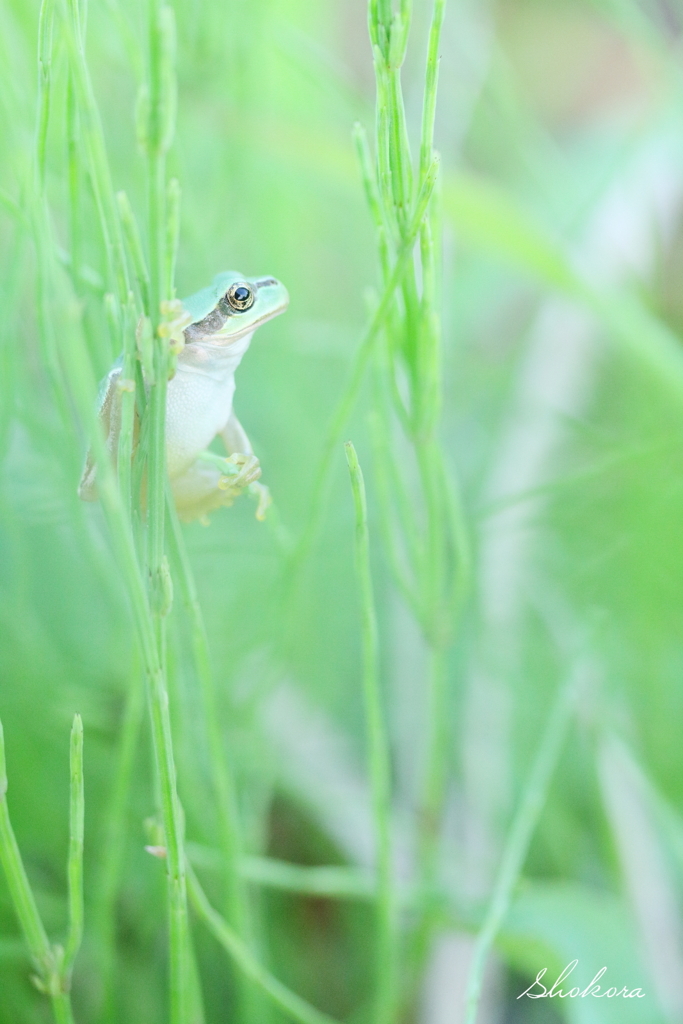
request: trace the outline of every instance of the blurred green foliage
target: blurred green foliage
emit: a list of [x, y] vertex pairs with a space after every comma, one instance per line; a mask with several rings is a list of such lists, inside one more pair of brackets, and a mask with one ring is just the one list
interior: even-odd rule
[[[469, 945], [447, 945], [453, 934], [469, 936], [480, 921], [506, 834], [556, 689], [581, 657], [590, 664], [573, 725], [484, 989], [481, 1020], [535, 1021], [566, 1018], [579, 1024], [673, 1022], [683, 1013], [682, 760], [683, 582], [681, 436], [683, 356], [679, 346], [682, 178], [679, 5], [635, 0], [472, 0], [450, 6], [445, 22], [436, 136], [442, 156], [444, 383], [441, 437], [461, 484], [476, 555], [474, 583], [449, 665], [449, 797], [442, 840], [442, 917], [433, 961], [450, 954], [444, 977], [431, 968], [407, 1018], [430, 1024], [459, 1017]], [[49, 935], [65, 932], [69, 730], [74, 711], [82, 714], [85, 733], [86, 940], [74, 973], [76, 1020], [165, 1021], [164, 892], [159, 863], [145, 853], [144, 820], [156, 807], [147, 731], [135, 750], [134, 781], [126, 813], [125, 862], [116, 911], [115, 1002], [104, 1009], [97, 937], [93, 925], [125, 696], [136, 665], [131, 617], [100, 509], [80, 504], [75, 493], [86, 441], [65, 396], [56, 401], [37, 344], [35, 254], [22, 210], [33, 154], [38, 4], [5, 0], [0, 7], [0, 236], [4, 253], [0, 326], [0, 714], [5, 728], [12, 821]], [[373, 79], [364, 3], [303, 0], [176, 1], [180, 110], [170, 169], [183, 186], [177, 294], [193, 293], [225, 266], [280, 277], [292, 295], [288, 314], [260, 330], [239, 372], [236, 407], [257, 451], [285, 528], [297, 536], [308, 520], [311, 489], [327, 425], [367, 318], [369, 289], [377, 287], [373, 234], [350, 136], [354, 120], [373, 124]], [[249, 851], [303, 864], [368, 863], [359, 612], [352, 560], [353, 508], [340, 445], [322, 529], [289, 601], [283, 630], [278, 585], [283, 555], [246, 500], [185, 531], [205, 616], [221, 700], [221, 723], [236, 772]], [[369, 1019], [371, 919], [367, 904], [254, 888], [263, 958], [275, 975], [337, 1019]], [[410, 863], [425, 728], [425, 648], [394, 587], [381, 545], [367, 418], [373, 396], [367, 387], [348, 427], [366, 469], [385, 696], [390, 712], [399, 854]], [[136, 145], [134, 107], [142, 69], [143, 13], [134, 2], [89, 0], [86, 52], [101, 111], [114, 184], [140, 209], [144, 202], [143, 164]], [[206, 757], [187, 653], [187, 626], [180, 606], [171, 620], [170, 677], [178, 772], [191, 840], [216, 843]], [[101, 285], [108, 275], [90, 185], [80, 181], [84, 275], [80, 312], [95, 365], [103, 375], [116, 353], [104, 316]], [[4, 883], [0, 885], [0, 1022], [46, 1021]], [[543, 966], [551, 977], [577, 957], [577, 984], [585, 985], [604, 964], [611, 984], [644, 988], [646, 1000], [516, 1001]], [[58, 243], [69, 253], [63, 52], [56, 52], [46, 180]], [[194, 928], [208, 1020], [231, 1020], [232, 974], [212, 937]], [[404, 80], [411, 138], [416, 149], [430, 3], [417, 0]]]

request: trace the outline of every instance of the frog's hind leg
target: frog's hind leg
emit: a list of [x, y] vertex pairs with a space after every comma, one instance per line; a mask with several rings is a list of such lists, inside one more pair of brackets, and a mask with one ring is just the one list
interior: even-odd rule
[[243, 467], [240, 475], [249, 476], [250, 491], [258, 502], [256, 516], [260, 521], [265, 518], [266, 511], [272, 502], [269, 490], [265, 485], [256, 482], [261, 475], [260, 463], [254, 452], [246, 432], [232, 410], [225, 427], [221, 430], [220, 435], [231, 461]]
[[[102, 385], [100, 395], [99, 420], [105, 435], [107, 449], [115, 467], [121, 421], [121, 404], [117, 390], [122, 371], [120, 365], [115, 365], [110, 372]], [[78, 488], [78, 496], [85, 501], [97, 501], [97, 467], [92, 446], [87, 451], [84, 466]]]
[[253, 456], [254, 454], [252, 446], [246, 433], [240, 422], [232, 410], [225, 427], [221, 430], [220, 435], [222, 440], [229, 455], [240, 454]]
[[216, 466], [198, 457], [182, 474], [171, 479], [171, 487], [177, 511], [180, 519], [185, 522], [206, 517], [208, 513], [224, 505], [231, 505], [235, 497], [220, 486], [224, 475]]
[[219, 432], [231, 461], [243, 467], [244, 475], [250, 477], [250, 482], [256, 480], [261, 474], [259, 459], [255, 455], [247, 434], [235, 414], [233, 409], [224, 428]]
[[249, 486], [253, 486], [260, 475], [260, 467], [257, 460], [239, 454], [226, 459], [209, 452], [204, 452], [181, 474], [171, 480], [171, 487], [179, 517], [183, 522], [205, 517], [211, 512], [223, 506], [230, 506], [239, 495]]

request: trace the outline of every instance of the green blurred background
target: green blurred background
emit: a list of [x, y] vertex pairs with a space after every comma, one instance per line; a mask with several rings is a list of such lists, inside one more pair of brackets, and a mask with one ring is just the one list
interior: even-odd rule
[[[675, 333], [683, 327], [683, 149], [682, 6], [675, 0], [453, 0], [444, 26], [436, 142], [442, 156], [444, 384], [442, 436], [461, 484], [475, 553], [474, 583], [450, 666], [450, 782], [440, 867], [450, 899], [409, 1021], [458, 1024], [476, 917], [488, 898], [504, 839], [553, 696], [570, 673], [581, 676], [580, 704], [484, 987], [481, 1024], [567, 1020], [581, 1024], [683, 1022], [683, 603], [682, 484], [683, 360]], [[295, 534], [304, 526], [324, 432], [367, 317], [368, 289], [376, 285], [374, 238], [351, 143], [353, 121], [373, 125], [374, 87], [363, 0], [176, 0], [180, 110], [170, 169], [183, 186], [177, 294], [193, 293], [224, 267], [280, 277], [292, 294], [289, 313], [260, 330], [239, 372], [236, 409], [253, 442], [285, 527]], [[83, 506], [75, 496], [86, 440], [54, 399], [36, 340], [35, 259], [29, 235], [13, 209], [30, 171], [36, 87], [37, 3], [3, 0], [0, 7], [2, 315], [0, 319], [0, 714], [5, 728], [13, 824], [50, 934], [64, 930], [69, 728], [74, 711], [83, 714], [86, 748], [86, 916], [95, 903], [125, 692], [135, 666], [132, 622], [99, 507]], [[364, 753], [358, 608], [352, 561], [353, 509], [341, 450], [322, 529], [282, 626], [275, 587], [283, 556], [247, 500], [185, 530], [207, 623], [250, 851], [305, 864], [370, 864], [372, 843]], [[275, 975], [343, 1021], [365, 1020], [371, 921], [368, 905], [254, 890], [263, 921], [262, 950]], [[348, 425], [368, 478], [385, 692], [391, 727], [400, 869], [410, 877], [425, 716], [425, 650], [383, 559], [374, 501], [367, 390]], [[144, 853], [144, 820], [155, 808], [147, 731], [137, 751], [116, 924], [116, 1020], [154, 1024], [165, 1019], [164, 893], [160, 865]], [[89, 0], [87, 48], [115, 183], [141, 209], [145, 183], [134, 131], [143, 16], [133, 2]], [[192, 841], [210, 845], [213, 829], [196, 696], [184, 670], [186, 626], [180, 611], [171, 623], [171, 691], [181, 791]], [[35, 990], [4, 882], [0, 886], [0, 1020], [5, 1024], [48, 1020], [48, 1009]], [[574, 958], [582, 987], [605, 965], [610, 984], [645, 990], [645, 1000], [516, 999], [544, 966], [553, 977]], [[58, 239], [68, 247], [63, 85], [58, 85], [50, 128], [47, 184]], [[102, 252], [94, 230], [82, 316], [99, 373], [114, 357], [102, 308]], [[196, 932], [208, 1020], [232, 1021], [230, 971], [212, 939]], [[430, 4], [417, 0], [404, 82], [409, 119], [418, 118]], [[79, 1022], [101, 1019], [97, 950], [88, 933], [76, 972], [74, 1002]], [[602, 301], [583, 301], [562, 277], [569, 265]], [[87, 183], [83, 182], [85, 219], [96, 216]]]

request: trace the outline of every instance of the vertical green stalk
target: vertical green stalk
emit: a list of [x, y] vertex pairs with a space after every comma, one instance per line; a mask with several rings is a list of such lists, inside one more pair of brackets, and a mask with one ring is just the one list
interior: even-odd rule
[[146, 400], [143, 376], [137, 356], [135, 335], [140, 309], [147, 311], [150, 303], [149, 278], [136, 219], [125, 192], [121, 191], [116, 194], [116, 204], [123, 236], [132, 265], [133, 275], [138, 291], [138, 302], [131, 290], [128, 294], [127, 301], [119, 310], [120, 330], [123, 341], [122, 366], [117, 386], [120, 392], [120, 421], [117, 458], [117, 464], [119, 487], [124, 504], [139, 536], [141, 520], [139, 479], [133, 480], [133, 463], [136, 417], [136, 410], [141, 413]]
[[418, 832], [417, 865], [421, 900], [416, 921], [408, 949], [409, 970], [406, 990], [409, 994], [420, 977], [424, 962], [428, 954], [432, 933], [438, 918], [438, 860], [442, 810], [446, 791], [449, 741], [447, 651], [442, 647], [432, 645], [428, 648], [426, 753], [418, 813]]
[[12, 901], [36, 971], [33, 979], [36, 987], [50, 998], [56, 1024], [74, 1024], [68, 987], [68, 979], [64, 972], [64, 964], [62, 950], [50, 944], [33, 895], [10, 820], [7, 799], [8, 782], [7, 778], [3, 728], [0, 721], [0, 859], [7, 881]]
[[79, 137], [88, 156], [88, 168], [100, 222], [104, 252], [116, 285], [117, 298], [122, 306], [127, 301], [129, 289], [128, 274], [119, 219], [117, 213], [113, 189], [100, 117], [85, 57], [79, 0], [66, 0], [66, 15], [63, 21], [64, 33], [68, 50], [70, 72], [74, 95], [78, 102], [78, 110], [74, 112], [79, 124]]
[[8, 782], [7, 778], [3, 728], [0, 722], [0, 855], [15, 909], [35, 966], [48, 963], [51, 953], [50, 944], [43, 926], [23, 864], [11, 823], [7, 803]]
[[261, 965], [244, 942], [211, 906], [198, 881], [191, 867], [188, 864], [188, 889], [195, 910], [231, 958], [239, 970], [276, 1005], [286, 1018], [299, 1024], [339, 1024], [333, 1018], [318, 1010], [282, 983]]
[[[164, 667], [165, 615], [170, 605], [170, 579], [164, 554], [165, 457], [164, 429], [168, 354], [166, 342], [159, 338], [154, 348], [154, 383], [150, 389], [147, 465], [147, 550], [149, 554], [144, 583], [130, 521], [130, 487], [124, 487], [124, 497], [118, 488], [104, 440], [91, 405], [95, 391], [92, 370], [86, 351], [75, 340], [75, 324], [69, 324], [61, 340], [61, 365], [55, 377], [55, 393], [64, 393], [63, 380], [68, 380], [70, 393], [89, 432], [98, 468], [98, 490], [127, 586], [138, 631], [149, 687], [152, 728], [167, 850], [170, 956], [169, 982], [172, 1024], [187, 1024], [189, 1000], [188, 989], [189, 935], [185, 889], [182, 811], [178, 800]], [[175, 106], [173, 68], [173, 26], [171, 10], [153, 4], [150, 14], [150, 52], [148, 100], [144, 139], [148, 166], [148, 195], [150, 234], [150, 318], [156, 335], [166, 283], [165, 269], [174, 266], [166, 250], [165, 191], [165, 154], [172, 138]], [[119, 310], [129, 305], [128, 273], [122, 235], [101, 126], [84, 55], [79, 7], [76, 0], [66, 0], [63, 23], [82, 133], [106, 251], [116, 285]], [[34, 217], [40, 269], [41, 331], [53, 353], [54, 338], [49, 319], [43, 315], [48, 285], [55, 284], [54, 249], [51, 226], [39, 172]], [[36, 149], [38, 170], [42, 165], [44, 141], [42, 113], [47, 101], [40, 103]], [[52, 11], [48, 0], [44, 0], [43, 11]], [[128, 418], [132, 422], [132, 407], [128, 401]]]
[[123, 190], [115, 194], [123, 233], [128, 251], [132, 264], [135, 278], [139, 289], [142, 308], [147, 312], [150, 308], [150, 281], [137, 222], [127, 195]]
[[[403, 0], [395, 11], [393, 0], [369, 0], [368, 17], [376, 80], [375, 157], [373, 161], [362, 128], [354, 130], [363, 183], [375, 229], [383, 289], [381, 297], [353, 365], [349, 383], [331, 419], [314, 488], [309, 521], [289, 563], [289, 585], [313, 541], [322, 510], [332, 454], [361, 387], [371, 354], [376, 353], [376, 393], [379, 397], [373, 432], [382, 464], [378, 466], [382, 530], [399, 587], [417, 619], [425, 639], [429, 660], [427, 745], [418, 820], [418, 842], [421, 901], [408, 947], [408, 963], [402, 979], [407, 991], [415, 986], [436, 924], [434, 897], [437, 887], [438, 846], [447, 780], [449, 741], [447, 665], [469, 576], [469, 552], [467, 531], [438, 437], [441, 381], [441, 358], [438, 272], [439, 214], [432, 200], [439, 162], [433, 148], [439, 45], [446, 0], [435, 0], [428, 45], [419, 161], [413, 172], [400, 77], [410, 29], [411, 3]], [[417, 467], [421, 487], [413, 508], [397, 471], [405, 452], [393, 457], [394, 415], [398, 419]], [[418, 288], [414, 249], [418, 234], [421, 288]]]
[[426, 69], [420, 154], [420, 174], [424, 176], [432, 158], [434, 129], [438, 80], [439, 58], [439, 47], [446, 4], [446, 0], [435, 0], [432, 20], [430, 28]]
[[[178, 798], [166, 678], [166, 617], [172, 601], [171, 579], [165, 554], [165, 413], [169, 360], [168, 341], [159, 329], [165, 302], [172, 298], [178, 236], [180, 191], [174, 180], [166, 187], [166, 156], [173, 137], [175, 117], [174, 14], [158, 0], [150, 0], [148, 7], [148, 65], [138, 111], [139, 139], [146, 157], [147, 191], [148, 257], [146, 261], [134, 216], [125, 195], [114, 196], [100, 119], [84, 54], [82, 26], [78, 0], [63, 0], [64, 22], [70, 65], [69, 124], [81, 133], [101, 224], [103, 244], [115, 284], [115, 294], [107, 299], [109, 318], [123, 341], [123, 365], [119, 384], [121, 425], [118, 450], [118, 488], [100, 434], [85, 406], [91, 372], [84, 352], [69, 351], [70, 338], [62, 343], [64, 364], [77, 405], [89, 427], [98, 468], [98, 490], [117, 549], [133, 607], [147, 677], [160, 802], [167, 851], [171, 1021], [180, 1024], [189, 1018], [192, 1001], [191, 961], [185, 887], [183, 816]], [[137, 700], [129, 699], [130, 713], [116, 798], [117, 820], [121, 825], [129, 772], [130, 736], [137, 732]], [[149, 338], [150, 360], [144, 361], [148, 394], [143, 385], [133, 331], [141, 304], [147, 318], [142, 333]], [[106, 904], [112, 909], [120, 856], [112, 856]], [[139, 291], [139, 306], [130, 292], [124, 237], [127, 243]], [[200, 680], [207, 680], [208, 653], [194, 642]], [[131, 474], [136, 410], [142, 417], [137, 457]], [[52, 233], [36, 231], [46, 261], [43, 282], [51, 276], [45, 241]], [[37, 148], [43, 166], [46, 116], [41, 118]], [[230, 799], [221, 800], [225, 833]], [[145, 508], [140, 505], [140, 486], [145, 471]], [[195, 604], [195, 641], [201, 615]], [[145, 558], [144, 576], [137, 558], [140, 552]], [[230, 827], [234, 845], [237, 828], [234, 820]], [[42, 48], [41, 67], [49, 67]], [[217, 783], [224, 795], [230, 787]], [[232, 864], [227, 873], [237, 876]], [[221, 745], [213, 739], [214, 752]]]
[[440, 813], [444, 798], [446, 753], [449, 737], [449, 724], [447, 702], [447, 664], [445, 652], [439, 646], [430, 648], [428, 668], [428, 708], [427, 763], [424, 775], [420, 814], [421, 833], [419, 851], [419, 858], [423, 883], [432, 886], [435, 882], [435, 861], [440, 829]]
[[[382, 531], [397, 584], [416, 616], [425, 639], [429, 669], [427, 682], [428, 718], [425, 758], [418, 819], [418, 865], [422, 897], [408, 949], [408, 989], [417, 982], [436, 922], [435, 899], [442, 812], [447, 786], [449, 753], [448, 664], [468, 575], [469, 557], [463, 523], [438, 436], [441, 395], [441, 349], [438, 276], [439, 210], [432, 196], [432, 201], [419, 220], [419, 276], [414, 261], [407, 264], [400, 283], [402, 303], [395, 303], [383, 326], [386, 340], [375, 362], [377, 407], [373, 430], [377, 453]], [[414, 175], [406, 130], [400, 70], [404, 60], [412, 6], [405, 0], [395, 12], [391, 0], [371, 0], [369, 7], [370, 34], [373, 45], [377, 98], [374, 176], [367, 146], [360, 131], [356, 137], [366, 195], [377, 233], [380, 268], [386, 285], [387, 248], [395, 250], [407, 241], [407, 207], [416, 210], [413, 179], [421, 189], [434, 163], [433, 137], [438, 77], [438, 54], [446, 0], [434, 0], [426, 64], [419, 157]], [[396, 416], [417, 467], [420, 486], [414, 509], [406, 499], [391, 447]]]
[[125, 306], [119, 310], [121, 333], [124, 340], [122, 371], [117, 384], [120, 395], [120, 420], [117, 457], [118, 480], [122, 501], [129, 517], [133, 517], [137, 507], [133, 490], [132, 471], [137, 390], [139, 377], [135, 355], [134, 323], [136, 311], [133, 297], [131, 293]]
[[[396, 584], [404, 600], [419, 622], [423, 616], [418, 596], [414, 590], [412, 577], [419, 553], [415, 544], [411, 546], [403, 544], [394, 523], [394, 513], [400, 520], [400, 527], [408, 538], [415, 539], [417, 532], [402, 481], [399, 476], [384, 426], [383, 417], [374, 409], [369, 418], [371, 427], [374, 459], [376, 474], [375, 484], [380, 511], [379, 524], [386, 555]], [[381, 406], [381, 397], [378, 386], [375, 390], [377, 408]]]
[[76, 714], [73, 721], [70, 743], [70, 833], [68, 863], [67, 868], [69, 901], [69, 927], [63, 962], [63, 974], [69, 988], [74, 963], [82, 941], [84, 913], [83, 880], [84, 816], [83, 736], [83, 727], [80, 715]]
[[77, 104], [73, 76], [69, 75], [67, 86], [67, 97], [66, 101], [68, 181], [69, 205], [69, 236], [72, 280], [77, 291], [81, 288], [82, 249], [81, 198], [83, 190], [83, 180], [80, 156], [81, 138], [80, 140]]
[[180, 209], [181, 195], [180, 182], [173, 177], [168, 184], [166, 199], [166, 233], [164, 249], [163, 288], [165, 298], [170, 299], [175, 296], [175, 272], [180, 230]]
[[367, 202], [374, 224], [376, 232], [377, 243], [384, 285], [390, 277], [390, 265], [389, 252], [383, 215], [380, 194], [375, 180], [371, 155], [365, 129], [361, 123], [356, 122], [353, 129], [353, 137], [360, 169]]
[[172, 601], [172, 586], [164, 546], [166, 487], [165, 425], [169, 354], [167, 340], [159, 336], [162, 302], [172, 297], [164, 292], [168, 286], [167, 273], [176, 256], [167, 250], [166, 187], [166, 155], [172, 140], [175, 121], [175, 41], [173, 12], [155, 0], [151, 0], [149, 7], [149, 49], [147, 114], [143, 140], [146, 153], [149, 239], [149, 315], [154, 336], [154, 378], [149, 391], [146, 413], [148, 419], [146, 549], [151, 611], [159, 669], [150, 677], [150, 701], [153, 738], [161, 797], [161, 812], [165, 836], [170, 930], [170, 1024], [187, 1024], [190, 1010], [190, 941], [186, 893], [183, 815], [178, 796], [165, 670], [166, 650], [166, 617]]
[[[204, 707], [212, 785], [214, 791], [225, 885], [225, 908], [227, 920], [242, 940], [251, 945], [253, 938], [247, 887], [240, 872], [242, 849], [236, 785], [223, 745], [215, 682], [204, 621], [182, 533], [175, 509], [169, 498], [168, 507], [172, 563], [188, 613], [196, 674], [201, 690]], [[257, 1019], [257, 1007], [254, 1001], [253, 985], [242, 972], [237, 975], [239, 1014], [241, 1020]]]
[[150, 679], [150, 699], [153, 738], [161, 795], [161, 810], [167, 849], [166, 855], [170, 922], [170, 984], [172, 1024], [184, 1024], [187, 1019], [187, 954], [189, 943], [185, 881], [184, 830], [181, 809], [177, 794], [177, 784], [165, 668], [165, 652], [166, 644], [165, 621], [172, 599], [171, 579], [164, 551], [165, 450], [166, 358], [158, 354], [155, 360], [156, 381], [150, 390], [148, 413], [151, 423], [147, 456], [148, 475], [147, 549], [150, 602], [157, 656], [157, 667]]
[[[98, 489], [120, 557], [139, 631], [149, 688], [154, 742], [161, 795], [162, 815], [168, 848], [169, 910], [171, 943], [170, 992], [172, 1024], [185, 1024], [187, 1017], [187, 955], [189, 939], [184, 881], [184, 860], [181, 809], [177, 798], [175, 772], [164, 670], [164, 617], [169, 601], [169, 581], [163, 553], [165, 463], [164, 424], [167, 350], [163, 341], [155, 346], [155, 376], [160, 387], [150, 389], [153, 395], [148, 463], [148, 566], [149, 594], [145, 594], [128, 516], [128, 493], [123, 501], [112, 472], [108, 454], [96, 421], [89, 429], [98, 466]], [[66, 32], [89, 160], [89, 169], [99, 211], [105, 247], [112, 261], [120, 307], [129, 304], [128, 275], [121, 231], [99, 119], [83, 51], [78, 7], [74, 0], [69, 0]], [[159, 82], [159, 61], [162, 66], [163, 88], [150, 88], [149, 147], [152, 184], [149, 189], [153, 238], [149, 241], [154, 269], [150, 314], [156, 326], [159, 322], [165, 253], [164, 188], [158, 187], [163, 178], [165, 149], [170, 141], [168, 90], [172, 88], [172, 43], [169, 30], [169, 16], [163, 16], [164, 29], [152, 31], [150, 82]], [[81, 414], [90, 423], [88, 405], [92, 402], [91, 369], [86, 367], [85, 354], [81, 352], [68, 359], [65, 344], [64, 359], [69, 369], [70, 385]], [[42, 238], [51, 237], [48, 229], [41, 232]]]
[[36, 161], [36, 174], [38, 187], [43, 188], [45, 173], [46, 145], [52, 94], [51, 83], [52, 47], [54, 16], [54, 0], [43, 0], [40, 10], [38, 32], [38, 107], [36, 121], [36, 137], [35, 141]]
[[358, 347], [349, 379], [330, 420], [324, 441], [322, 453], [314, 482], [309, 519], [295, 548], [286, 566], [286, 576], [290, 587], [294, 582], [297, 569], [301, 566], [315, 539], [323, 511], [325, 494], [332, 467], [332, 457], [358, 396], [376, 342], [390, 317], [397, 289], [410, 262], [421, 225], [429, 204], [439, 171], [439, 159], [435, 157], [422, 184], [408, 230], [397, 251], [394, 264], [376, 309]]
[[487, 956], [509, 909], [513, 891], [525, 862], [533, 834], [545, 803], [552, 776], [557, 765], [572, 715], [576, 680], [574, 674], [560, 689], [550, 713], [529, 776], [507, 837], [487, 914], [477, 937], [470, 969], [466, 993], [465, 1024], [475, 1024]]
[[355, 537], [356, 565], [361, 603], [363, 662], [363, 686], [374, 821], [376, 832], [377, 864], [377, 940], [375, 952], [375, 1007], [373, 1019], [376, 1024], [387, 1024], [393, 1017], [396, 963], [396, 926], [392, 876], [391, 835], [391, 773], [389, 747], [380, 691], [378, 633], [371, 571], [366, 497], [362, 471], [353, 444], [346, 441], [345, 450], [350, 475], [356, 519]]
[[[33, 175], [28, 195], [33, 191], [42, 198], [44, 190], [45, 177], [47, 134], [53, 99], [52, 65], [55, 12], [55, 0], [42, 0], [39, 17], [38, 36], [38, 83]], [[40, 330], [40, 340], [43, 357], [59, 410], [65, 422], [68, 422], [68, 406], [63, 392], [57, 348], [53, 332]], [[44, 276], [40, 271], [37, 276], [37, 293], [39, 316], [47, 305], [47, 299], [43, 288]], [[29, 206], [28, 211], [34, 222], [38, 212]]]
[[125, 839], [125, 818], [136, 753], [145, 709], [143, 688], [140, 684], [139, 673], [139, 658], [135, 657], [127, 689], [124, 715], [117, 754], [116, 769], [110, 805], [108, 809], [106, 837], [103, 845], [102, 864], [96, 888], [96, 902], [92, 910], [93, 928], [98, 938], [101, 987], [101, 1002], [104, 1008], [104, 1019], [113, 1022], [118, 1020], [113, 996], [114, 957], [116, 909], [116, 899], [124, 859]]

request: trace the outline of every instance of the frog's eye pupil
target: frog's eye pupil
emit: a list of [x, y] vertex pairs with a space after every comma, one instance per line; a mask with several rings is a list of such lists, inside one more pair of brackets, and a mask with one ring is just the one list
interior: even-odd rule
[[243, 311], [248, 309], [253, 305], [254, 299], [254, 294], [251, 288], [245, 283], [239, 283], [231, 286], [226, 295], [227, 302], [235, 311]]

